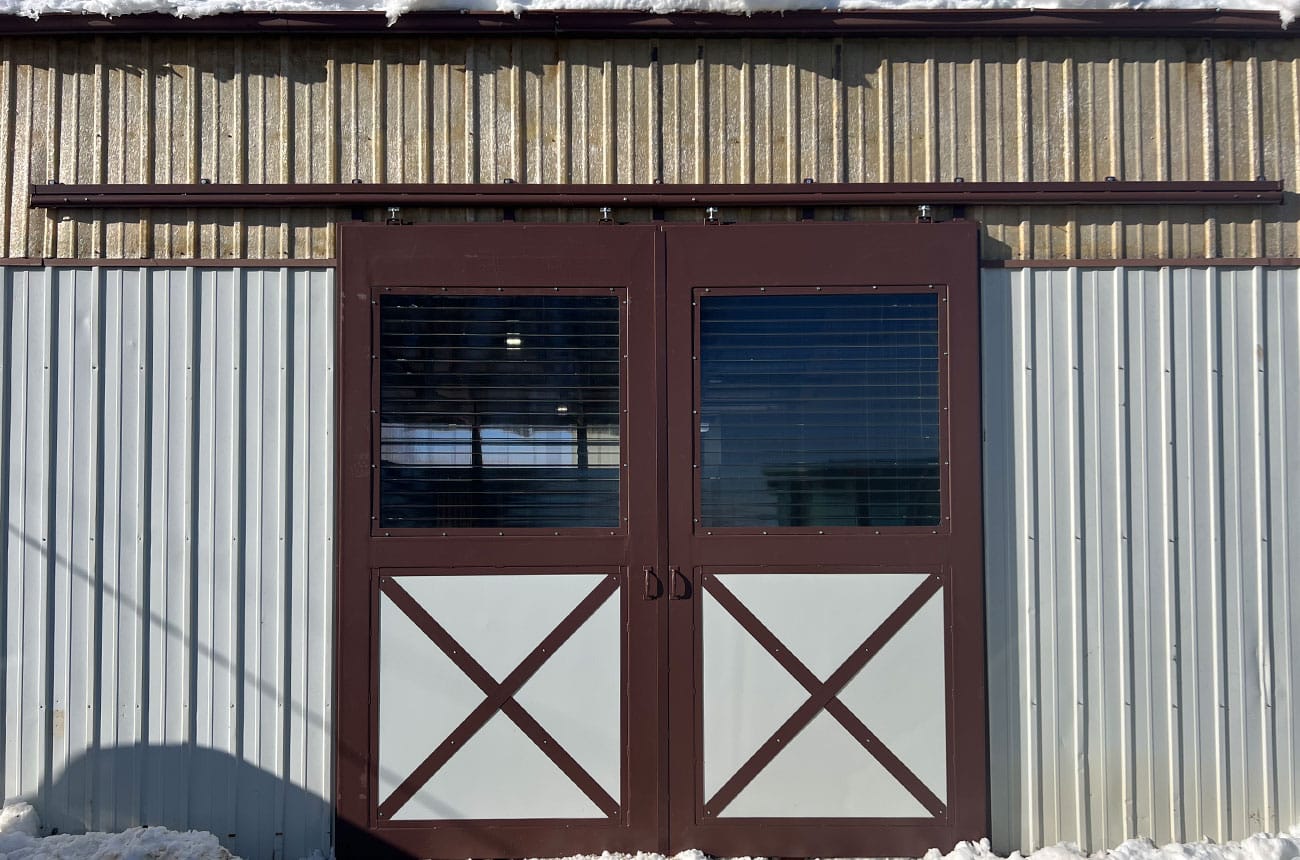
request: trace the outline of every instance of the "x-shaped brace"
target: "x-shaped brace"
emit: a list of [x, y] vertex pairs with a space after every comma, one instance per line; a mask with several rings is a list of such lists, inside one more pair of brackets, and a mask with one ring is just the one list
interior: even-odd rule
[[513, 697], [559, 647], [572, 636], [619, 587], [619, 578], [611, 575], [605, 577], [518, 665], [504, 680], [498, 682], [403, 588], [391, 577], [381, 578], [380, 590], [483, 691], [486, 697], [415, 769], [377, 808], [379, 819], [390, 819], [499, 711], [513, 721], [592, 801], [606, 816], [618, 815], [618, 804], [600, 785]]
[[946, 806], [838, 697], [839, 693], [883, 647], [942, 587], [942, 578], [936, 575], [929, 575], [824, 682], [810, 670], [751, 612], [714, 575], [704, 574], [702, 583], [709, 594], [805, 688], [810, 696], [705, 804], [704, 813], [707, 818], [716, 818], [781, 750], [822, 710], [827, 711], [903, 786], [937, 819], [946, 815]]

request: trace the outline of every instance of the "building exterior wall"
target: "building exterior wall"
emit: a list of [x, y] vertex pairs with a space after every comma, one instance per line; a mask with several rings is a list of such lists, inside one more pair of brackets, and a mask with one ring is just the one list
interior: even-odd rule
[[141, 823], [213, 830], [232, 851], [249, 858], [297, 858], [329, 847], [332, 825], [333, 475], [333, 276], [328, 269], [0, 268], [0, 594], [0, 638], [5, 654], [1, 694], [3, 797], [32, 799], [47, 826], [63, 831], [114, 830]]
[[[1300, 41], [1293, 38], [1098, 38], [1094, 37], [614, 39], [103, 35], [0, 39], [0, 251], [5, 258], [329, 259], [334, 253], [332, 224], [350, 211], [259, 209], [209, 211], [29, 210], [28, 183], [374, 182], [756, 182], [998, 181], [1284, 179], [1292, 192], [1300, 171]], [[1286, 205], [1184, 207], [1021, 206], [971, 207], [966, 214], [986, 225], [985, 259], [1251, 258], [1300, 256], [1300, 211], [1293, 194]], [[495, 219], [499, 211], [404, 211], [415, 221]], [[819, 212], [819, 218], [912, 218], [913, 212], [901, 208]], [[590, 219], [592, 212], [520, 211], [521, 219]], [[797, 211], [723, 213], [725, 218], [795, 218]], [[620, 219], [649, 219], [649, 211], [628, 211]]]
[[1274, 268], [986, 269], [983, 296], [986, 562], [994, 841], [997, 846], [1030, 848], [1067, 839], [1096, 850], [1140, 833], [1162, 840], [1226, 839], [1289, 826], [1300, 820], [1300, 702], [1300, 630], [1300, 271]]
[[[6, 268], [0, 310], [0, 514], [0, 565], [4, 795], [34, 799], [49, 825], [65, 830], [124, 827], [139, 822], [210, 829], [243, 856], [295, 858], [329, 845], [332, 744], [333, 346], [335, 287], [330, 269]], [[995, 848], [1027, 850], [1066, 839], [1096, 850], [1140, 833], [1157, 839], [1236, 838], [1300, 820], [1297, 618], [1300, 612], [1300, 400], [1300, 269], [1208, 268], [987, 269], [983, 279], [985, 507], [992, 825]]]
[[[1188, 259], [1300, 257], [1300, 40], [1292, 38], [498, 38], [100, 35], [0, 40], [0, 256], [0, 377], [0, 566], [4, 796], [32, 798], [52, 828], [115, 829], [139, 822], [208, 829], [245, 856], [295, 858], [330, 844], [332, 782], [334, 225], [351, 210], [30, 210], [29, 183], [351, 182], [710, 183], [834, 182], [1285, 179], [1283, 206], [969, 206], [965, 216], [982, 222], [985, 260], [1032, 260], [1055, 268], [986, 268], [983, 280], [985, 507], [992, 833], [1000, 851], [1073, 841], [1092, 851], [1141, 833], [1157, 839], [1234, 838], [1300, 821], [1299, 633], [1300, 581], [1300, 269], [1187, 266]], [[500, 210], [404, 210], [414, 222], [499, 220]], [[907, 208], [818, 210], [817, 218], [912, 219]], [[590, 211], [519, 210], [517, 220], [591, 220]], [[798, 210], [726, 211], [724, 220], [795, 219]], [[1065, 260], [1147, 261], [1071, 269]], [[246, 268], [202, 267], [215, 259], [244, 259]], [[649, 220], [649, 210], [627, 210], [619, 220]]]

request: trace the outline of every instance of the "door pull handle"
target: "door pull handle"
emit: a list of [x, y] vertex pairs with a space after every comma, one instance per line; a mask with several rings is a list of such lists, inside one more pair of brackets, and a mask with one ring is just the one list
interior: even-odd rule
[[689, 598], [691, 591], [691, 586], [690, 582], [681, 572], [680, 567], [674, 566], [670, 566], [670, 600], [681, 600]]
[[643, 600], [649, 601], [654, 600], [661, 596], [663, 589], [662, 584], [656, 574], [653, 566], [643, 566], [643, 573], [644, 578], [643, 589]]

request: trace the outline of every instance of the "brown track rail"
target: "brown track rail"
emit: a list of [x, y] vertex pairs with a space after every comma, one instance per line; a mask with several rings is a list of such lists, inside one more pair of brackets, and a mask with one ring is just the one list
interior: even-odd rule
[[652, 207], [656, 208], [789, 206], [986, 205], [1185, 205], [1282, 203], [1283, 186], [1281, 181], [1232, 181], [975, 182], [740, 184], [684, 185], [646, 184], [575, 185], [553, 184], [408, 184], [380, 183], [286, 184], [179, 184], [133, 185], [123, 184], [31, 185], [31, 208], [343, 207], [374, 206], [496, 207]]

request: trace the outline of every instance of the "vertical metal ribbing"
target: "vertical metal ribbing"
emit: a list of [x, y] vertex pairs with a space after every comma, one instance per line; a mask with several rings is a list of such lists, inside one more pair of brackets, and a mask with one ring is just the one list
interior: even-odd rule
[[[1201, 179], [1217, 179], [1221, 176], [1218, 147], [1219, 121], [1217, 105], [1217, 92], [1216, 59], [1209, 45], [1201, 62], [1200, 93], [1201, 142], [1202, 146], [1201, 156], [1204, 172]], [[1205, 257], [1220, 257], [1220, 244], [1215, 207], [1206, 207], [1206, 215], [1204, 223], [1205, 237]]]
[[[106, 111], [107, 72], [105, 66], [105, 55], [106, 51], [104, 39], [100, 37], [93, 40], [93, 71], [90, 82], [92, 93], [91, 115], [101, 124]], [[101, 183], [107, 181], [106, 130], [101, 126], [86, 129], [90, 136], [91, 162], [89, 174], [94, 182]], [[93, 212], [87, 230], [91, 235], [80, 237], [77, 254], [87, 253], [82, 248], [89, 250], [87, 256], [98, 258], [104, 256], [105, 238], [103, 212]]]
[[[1262, 89], [1259, 57], [1251, 54], [1246, 61], [1245, 77], [1248, 94], [1246, 104], [1247, 175], [1242, 178], [1251, 179], [1265, 174], [1265, 149], [1262, 130]], [[1263, 215], [1257, 210], [1250, 222], [1249, 256], [1257, 257], [1264, 254]]]
[[[1031, 64], [1028, 56], [1029, 40], [1020, 36], [1017, 40], [1017, 55], [1015, 61], [1016, 90], [1014, 96], [1018, 115], [1022, 117], [1031, 116], [1030, 90]], [[1022, 122], [1015, 128], [1016, 158], [1015, 181], [1029, 181], [1033, 180], [1032, 165], [1033, 125]], [[1032, 257], [1034, 253], [1032, 245], [1032, 227], [1029, 209], [1020, 206], [1018, 243], [1021, 258]]]
[[[0, 532], [0, 594], [4, 599], [0, 612], [0, 645], [7, 655], [13, 653], [14, 643], [10, 640], [12, 626], [9, 607], [12, 590], [11, 574], [14, 549], [12, 532], [11, 494], [13, 459], [7, 430], [15, 425], [12, 420], [12, 402], [11, 361], [13, 326], [11, 275], [8, 267], [0, 266], [0, 282], [6, 287], [0, 297], [0, 426], [6, 429], [5, 439], [0, 440], [0, 520], [5, 526]], [[8, 738], [14, 722], [10, 708], [12, 695], [9, 688], [9, 674], [6, 668], [5, 684], [0, 684], [0, 727]], [[11, 766], [14, 754], [7, 743], [0, 747], [0, 789], [8, 798], [13, 784]], [[0, 59], [0, 87], [8, 86], [8, 61]], [[0, 134], [0, 145], [5, 139]]]
[[[1288, 491], [1300, 475], [1300, 448], [1295, 441], [1300, 435], [1300, 401], [1289, 395], [1300, 383], [1300, 339], [1293, 336], [1300, 321], [1300, 280], [1295, 271], [1267, 271], [1265, 312], [1265, 362], [1264, 378], [1268, 406], [1266, 444], [1269, 485], [1267, 512], [1269, 595], [1272, 607], [1272, 638], [1266, 688], [1270, 734], [1276, 741], [1270, 761], [1294, 761], [1300, 752], [1300, 724], [1297, 720], [1297, 692], [1300, 688], [1300, 667], [1293, 658], [1300, 646], [1296, 623], [1300, 620], [1300, 576], [1295, 573], [1300, 552], [1300, 537], [1290, 525], [1296, 521], [1297, 502]], [[1280, 827], [1300, 802], [1300, 777], [1293, 768], [1276, 769], [1276, 824], [1269, 825]]]
[[[219, 51], [202, 36], [166, 40], [144, 35], [125, 47], [111, 40], [12, 47], [0, 76], [12, 111], [0, 124], [7, 139], [0, 188], [11, 202], [0, 221], [11, 256], [245, 257], [326, 256], [333, 253], [329, 217], [321, 212], [238, 212], [225, 224], [208, 211], [169, 212], [155, 229], [150, 212], [30, 213], [25, 203], [27, 182], [84, 177], [128, 182], [193, 179], [326, 181], [365, 178], [420, 182], [525, 179], [541, 165], [550, 182], [618, 177], [636, 160], [648, 179], [682, 182], [718, 178], [796, 181], [813, 172], [827, 182], [864, 174], [883, 181], [964, 175], [968, 179], [1128, 178], [1160, 180], [1286, 174], [1295, 115], [1295, 60], [1285, 47], [1233, 40], [1152, 40], [1138, 48], [1121, 38], [888, 40], [727, 38], [683, 45], [646, 41], [384, 38], [343, 45], [336, 40], [235, 40]], [[969, 211], [989, 226], [989, 254], [1025, 257], [1278, 256], [1300, 247], [1292, 213], [1224, 206], [1199, 210], [1117, 208], [1111, 213], [1062, 209]], [[628, 89], [640, 89], [647, 74], [654, 84], [637, 100], [649, 137], [632, 128], [636, 155], [629, 159], [621, 132]], [[540, 135], [532, 122], [534, 54], [543, 59], [548, 134]], [[669, 150], [660, 139], [678, 119], [681, 146]], [[433, 210], [418, 217], [459, 220], [470, 213]], [[655, 47], [664, 55], [645, 69], [643, 58]], [[761, 117], [777, 123], [765, 139]]]
[[646, 112], [646, 128], [649, 141], [649, 176], [652, 181], [664, 181], [664, 155], [667, 112], [664, 100], [664, 73], [661, 55], [662, 48], [657, 40], [652, 40], [649, 46], [649, 87], [644, 108]]
[[616, 182], [616, 160], [620, 150], [615, 111], [617, 80], [612, 46], [606, 42], [604, 56], [601, 62], [601, 83], [599, 96], [600, 134], [598, 181], [608, 183]]
[[[1019, 774], [1024, 791], [1013, 811], [995, 806], [995, 830], [1023, 850], [1065, 839], [1096, 849], [1138, 831], [1160, 841], [1198, 837], [1235, 838], [1293, 814], [1296, 791], [1283, 763], [1297, 744], [1286, 684], [1269, 680], [1298, 674], [1290, 655], [1296, 585], [1280, 567], [1300, 543], [1289, 520], [1297, 460], [1287, 432], [1300, 408], [1273, 401], [1300, 373], [1300, 347], [1274, 339], [1300, 326], [1300, 306], [1292, 270], [1126, 269], [1030, 269], [985, 275], [985, 359], [1001, 354], [987, 339], [1007, 340], [1015, 375], [992, 363], [985, 364], [986, 450], [999, 475], [986, 475], [986, 492], [1013, 492], [1014, 512], [986, 506], [990, 601], [1003, 592], [1020, 609], [1014, 633], [990, 641], [991, 702], [1006, 692], [1012, 725], [991, 735], [995, 771]], [[1004, 439], [1011, 463], [999, 465], [994, 440]], [[998, 545], [1023, 549], [1023, 555], [993, 554]]]
[[18, 118], [16, 102], [17, 77], [16, 72], [18, 64], [16, 57], [11, 52], [0, 57], [0, 200], [10, 201], [10, 205], [0, 206], [0, 254], [13, 255], [12, 244], [13, 208], [20, 200], [14, 185], [16, 179], [15, 148], [15, 122]]
[[[691, 115], [693, 152], [694, 158], [687, 163], [691, 164], [690, 181], [698, 183], [707, 182], [714, 154], [710, 149], [710, 142], [708, 138], [709, 119], [708, 114], [708, 87], [706, 57], [706, 43], [698, 42], [695, 58], [689, 69], [693, 109]], [[684, 151], [683, 156], [689, 157]]]
[[369, 84], [368, 91], [358, 93], [358, 98], [362, 101], [363, 109], [367, 114], [365, 128], [368, 133], [365, 174], [373, 181], [385, 181], [388, 175], [387, 130], [387, 116], [388, 70], [384, 61], [385, 53], [382, 49], [382, 43], [377, 39], [372, 42], [372, 52], [367, 55], [370, 59], [364, 61], [359, 58], [358, 63], [368, 65], [367, 74]]
[[[140, 63], [144, 73], [139, 76], [137, 126], [140, 130], [136, 162], [134, 172], [140, 182], [157, 181], [154, 175], [154, 153], [156, 148], [154, 120], [155, 98], [153, 87], [154, 70], [152, 40], [144, 40], [141, 50]], [[142, 209], [139, 213], [137, 228], [140, 257], [154, 256], [157, 252], [153, 235], [152, 220], [147, 210]]]
[[280, 832], [287, 857], [329, 848], [332, 531], [330, 484], [333, 277], [326, 270], [4, 269], [0, 310], [0, 418], [5, 422], [0, 460], [0, 509], [5, 521], [1, 583], [6, 609], [0, 628], [11, 663], [3, 693], [5, 795], [34, 800], [49, 828], [117, 830], [142, 823], [213, 830], [242, 855], [269, 856]]

